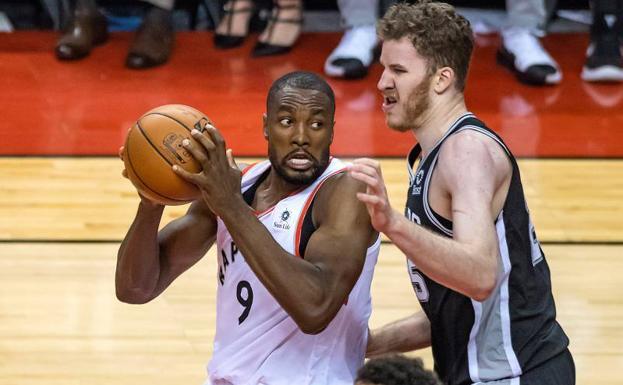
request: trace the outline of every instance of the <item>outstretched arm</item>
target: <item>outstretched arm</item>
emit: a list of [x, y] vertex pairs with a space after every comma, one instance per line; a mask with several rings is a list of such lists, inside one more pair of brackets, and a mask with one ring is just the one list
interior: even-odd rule
[[370, 159], [360, 159], [355, 161], [351, 169], [351, 176], [367, 184], [367, 192], [358, 194], [358, 198], [366, 204], [376, 229], [385, 233], [404, 254], [411, 260], [428, 276], [441, 284], [479, 301], [486, 299], [496, 285], [498, 247], [492, 211], [493, 197], [508, 173], [507, 158], [502, 162], [492, 159], [491, 151], [482, 135], [477, 138], [470, 136], [457, 141], [459, 133], [449, 139], [442, 148], [436, 170], [440, 175], [442, 187], [450, 195], [452, 203], [453, 238], [446, 238], [436, 234], [410, 221], [390, 207], [379, 163]]
[[366, 357], [373, 357], [383, 355], [389, 353], [396, 353], [407, 352], [427, 347], [431, 345], [431, 337], [430, 322], [424, 312], [420, 311], [406, 318], [393, 322], [382, 327], [371, 331], [368, 338], [368, 343]]

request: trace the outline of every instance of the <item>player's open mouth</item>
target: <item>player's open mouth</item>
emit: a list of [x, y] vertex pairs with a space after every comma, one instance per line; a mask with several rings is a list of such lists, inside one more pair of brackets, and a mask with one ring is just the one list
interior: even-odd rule
[[397, 102], [397, 99], [394, 97], [385, 95], [383, 99], [383, 103], [382, 108], [384, 112], [386, 112], [390, 110]]
[[286, 160], [286, 164], [291, 168], [297, 170], [303, 171], [308, 169], [313, 166], [313, 162], [311, 156], [305, 152], [300, 151], [289, 155]]

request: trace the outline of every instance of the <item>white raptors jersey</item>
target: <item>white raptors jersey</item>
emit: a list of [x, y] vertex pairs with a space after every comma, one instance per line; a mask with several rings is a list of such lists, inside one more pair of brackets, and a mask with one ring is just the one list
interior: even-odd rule
[[[218, 255], [216, 332], [213, 357], [208, 366], [208, 385], [352, 385], [358, 368], [363, 364], [367, 340], [368, 321], [371, 311], [370, 285], [380, 246], [380, 238], [367, 251], [366, 260], [361, 275], [350, 293], [346, 302], [325, 330], [316, 335], [304, 334], [263, 285], [247, 264], [244, 257], [237, 248], [223, 222], [219, 218], [217, 236]], [[284, 250], [299, 258], [299, 245], [302, 240], [301, 233], [305, 216], [317, 191], [328, 178], [344, 170], [344, 163], [333, 157], [328, 167], [318, 179], [307, 187], [283, 199], [273, 207], [256, 215]], [[242, 192], [255, 185], [271, 166], [268, 160], [249, 167], [242, 177]]]

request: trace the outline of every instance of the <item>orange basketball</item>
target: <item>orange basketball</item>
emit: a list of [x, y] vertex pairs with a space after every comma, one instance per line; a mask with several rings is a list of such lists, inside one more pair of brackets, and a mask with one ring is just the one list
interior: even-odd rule
[[177, 104], [159, 106], [142, 115], [129, 131], [125, 143], [123, 158], [128, 177], [135, 187], [148, 199], [167, 205], [181, 205], [197, 199], [200, 193], [196, 186], [183, 180], [172, 171], [171, 166], [178, 165], [191, 173], [198, 173], [202, 167], [182, 145], [182, 139], [188, 139], [196, 143], [189, 133], [194, 127], [203, 133], [206, 123], [212, 123], [210, 119], [203, 113], [189, 106]]

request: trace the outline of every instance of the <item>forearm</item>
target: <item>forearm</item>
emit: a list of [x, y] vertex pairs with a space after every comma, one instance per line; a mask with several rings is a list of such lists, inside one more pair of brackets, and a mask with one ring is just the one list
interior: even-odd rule
[[323, 279], [323, 273], [321, 269], [314, 265], [285, 251], [276, 241], [260, 221], [252, 214], [251, 209], [247, 206], [238, 205], [236, 209], [229, 210], [221, 217], [238, 248], [245, 257], [245, 260], [258, 278], [284, 309], [304, 331], [313, 332], [314, 330], [304, 330], [308, 327], [314, 329], [313, 324], [325, 317], [327, 308], [329, 304], [329, 296], [333, 295], [333, 288], [328, 286], [327, 280]]
[[[477, 300], [482, 300], [488, 296], [492, 285], [495, 281], [497, 254], [495, 249], [483, 250], [473, 245], [438, 235], [415, 223], [411, 222], [396, 212], [391, 225], [385, 233], [392, 241], [423, 273], [436, 282]], [[484, 233], [483, 238], [488, 237]]]
[[430, 323], [423, 310], [404, 319], [399, 320], [372, 331], [370, 333], [366, 357], [373, 357], [389, 353], [406, 352], [427, 347], [431, 345]]
[[118, 253], [115, 280], [117, 296], [121, 300], [127, 302], [144, 302], [151, 298], [152, 293], [157, 285], [160, 272], [160, 266], [158, 236], [158, 229], [164, 206], [153, 206], [140, 202], [135, 219], [121, 245]]

